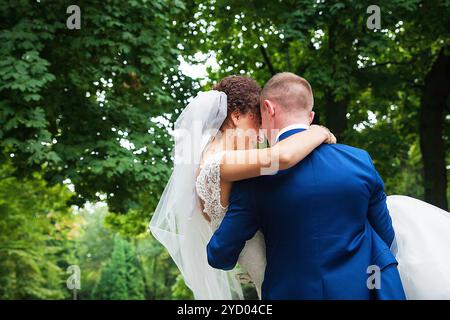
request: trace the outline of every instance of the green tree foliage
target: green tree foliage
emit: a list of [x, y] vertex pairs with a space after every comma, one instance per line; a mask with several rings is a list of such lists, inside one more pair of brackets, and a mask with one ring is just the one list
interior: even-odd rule
[[193, 299], [193, 294], [191, 290], [186, 286], [182, 276], [179, 274], [176, 279], [176, 280], [175, 284], [171, 287], [172, 293], [172, 298], [177, 300], [179, 299], [183, 300], [188, 299]]
[[81, 10], [81, 30], [69, 30], [66, 26], [66, 8], [72, 3], [68, 1], [2, 1], [0, 15], [2, 27], [0, 34], [0, 147], [4, 152], [0, 156], [4, 159], [14, 152], [13, 164], [17, 174], [26, 175], [45, 167], [45, 179], [53, 183], [59, 183], [68, 178], [75, 185], [76, 195], [71, 202], [80, 205], [86, 200], [96, 201], [104, 194], [112, 211], [123, 213], [132, 208], [140, 216], [135, 228], [140, 232], [146, 231], [141, 223], [154, 208], [170, 171], [170, 152], [172, 144], [163, 124], [171, 113], [182, 107], [195, 90], [195, 84], [178, 71], [179, 40], [174, 22], [185, 7], [181, 0], [140, 1], [76, 2]]
[[[179, 273], [171, 258], [159, 242], [148, 234], [131, 237], [126, 240], [105, 221], [111, 215], [105, 206], [96, 205], [94, 207], [77, 211], [76, 215], [80, 217], [81, 227], [74, 244], [77, 262], [81, 270], [81, 290], [78, 294], [79, 299], [86, 299], [111, 298], [106, 288], [119, 276], [121, 269], [116, 267], [124, 262], [122, 254], [128, 262], [137, 267], [132, 267], [127, 280], [131, 287], [127, 289], [127, 295], [137, 297], [144, 296], [147, 300], [180, 298], [187, 299], [192, 297], [192, 293], [187, 289], [182, 280], [176, 280]], [[118, 248], [126, 251], [113, 253]], [[98, 290], [94, 293], [94, 287]], [[128, 292], [136, 292], [133, 294]]]
[[39, 174], [24, 180], [19, 180], [13, 176], [13, 168], [9, 162], [0, 166], [0, 299], [62, 299], [69, 293], [65, 287], [65, 270], [67, 266], [74, 262], [72, 240], [76, 235], [78, 227], [77, 219], [69, 213], [66, 202], [72, 194], [63, 186], [59, 185], [50, 188]]
[[146, 289], [146, 295], [147, 299], [157, 300], [162, 299], [193, 299], [191, 291], [187, 288], [179, 274], [179, 272], [172, 259], [165, 248], [156, 240], [152, 236], [147, 236], [137, 241], [136, 253], [140, 260], [144, 270]]
[[144, 299], [144, 283], [142, 271], [142, 268], [135, 254], [131, 244], [117, 235], [114, 239], [114, 244], [111, 258], [102, 269], [100, 278], [93, 290], [93, 298], [104, 300], [139, 300]]
[[114, 233], [107, 229], [104, 224], [105, 217], [108, 213], [106, 207], [95, 206], [92, 210], [80, 210], [77, 214], [82, 222], [81, 230], [77, 238], [74, 239], [75, 253], [81, 272], [81, 290], [78, 294], [79, 299], [83, 300], [91, 298], [93, 289], [101, 274], [102, 267], [111, 257], [114, 241]]
[[[431, 112], [431, 107], [421, 107], [424, 95], [425, 79], [440, 54], [449, 58], [448, 46], [450, 39], [450, 4], [446, 1], [380, 1], [376, 3], [381, 9], [381, 30], [369, 30], [365, 24], [369, 15], [366, 11], [371, 3], [364, 1], [310, 1], [304, 0], [280, 1], [192, 1], [188, 10], [196, 13], [183, 19], [185, 56], [192, 58], [197, 51], [208, 52], [217, 58], [219, 69], [210, 69], [210, 78], [215, 81], [229, 74], [249, 74], [263, 84], [276, 72], [290, 71], [303, 76], [311, 82], [315, 97], [316, 120], [328, 126], [338, 137], [339, 141], [365, 148], [371, 153], [381, 174], [386, 180], [389, 193], [397, 192], [423, 198], [428, 201], [444, 208], [447, 187], [445, 158], [448, 154], [448, 148], [444, 148], [443, 141], [448, 141], [448, 132], [441, 130], [448, 121], [448, 90], [439, 89], [447, 80], [441, 76], [441, 85], [430, 86], [437, 89], [430, 96], [441, 97], [437, 112]], [[417, 150], [421, 151], [421, 159], [417, 160]], [[408, 183], [414, 184], [401, 190]]]

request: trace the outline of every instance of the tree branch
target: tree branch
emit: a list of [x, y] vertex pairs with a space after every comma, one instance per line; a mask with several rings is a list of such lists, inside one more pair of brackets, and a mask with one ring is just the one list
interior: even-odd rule
[[266, 65], [268, 67], [269, 71], [273, 77], [276, 73], [276, 72], [272, 64], [265, 48], [261, 45], [259, 47], [260, 50]]
[[286, 41], [285, 50], [285, 54], [287, 69], [287, 71], [291, 72], [291, 60], [289, 50], [289, 43], [290, 42]]

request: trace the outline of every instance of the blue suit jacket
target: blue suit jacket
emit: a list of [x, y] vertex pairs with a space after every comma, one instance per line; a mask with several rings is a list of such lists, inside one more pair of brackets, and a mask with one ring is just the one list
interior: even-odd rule
[[[403, 291], [396, 267], [397, 263], [389, 248], [394, 238], [394, 232], [386, 203], [383, 183], [366, 151], [342, 144], [330, 145], [324, 144], [295, 166], [271, 176], [264, 176], [234, 183], [230, 197], [229, 208], [221, 224], [212, 237], [207, 247], [208, 262], [212, 267], [227, 270], [234, 268], [246, 241], [252, 238], [259, 228], [265, 236], [267, 263], [262, 290], [262, 299], [370, 299], [374, 297], [373, 290], [369, 290], [367, 284], [369, 266], [376, 265], [382, 270], [390, 266], [395, 266], [395, 272], [386, 273], [389, 290], [398, 290], [397, 298], [402, 296]], [[295, 129], [282, 134], [281, 140], [303, 129]]]

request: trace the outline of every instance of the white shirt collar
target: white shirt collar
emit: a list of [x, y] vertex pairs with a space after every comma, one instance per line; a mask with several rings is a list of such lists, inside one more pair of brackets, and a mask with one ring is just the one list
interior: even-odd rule
[[283, 129], [280, 130], [276, 137], [276, 140], [274, 141], [278, 141], [281, 135], [284, 133], [294, 129], [308, 129], [309, 127], [309, 125], [302, 123], [296, 123], [283, 128]]

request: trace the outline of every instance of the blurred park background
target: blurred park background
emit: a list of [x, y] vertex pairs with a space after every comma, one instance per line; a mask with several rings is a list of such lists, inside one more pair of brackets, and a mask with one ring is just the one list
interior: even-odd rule
[[[290, 71], [309, 79], [314, 89], [317, 121], [329, 127], [342, 142], [368, 150], [385, 182], [387, 194], [409, 195], [447, 209], [450, 196], [448, 183], [450, 130], [450, 0], [380, 0], [375, 3], [380, 9], [381, 27], [374, 30], [367, 26], [369, 1], [289, 0], [231, 0], [151, 0], [64, 1], [0, 0], [0, 299], [71, 299], [73, 294], [66, 286], [68, 265], [79, 265], [81, 272], [81, 286], [77, 299], [188, 299], [193, 297], [166, 251], [147, 231], [147, 225], [171, 171], [171, 126], [189, 99], [225, 75], [244, 74], [253, 77], [262, 85], [276, 72]], [[68, 29], [66, 7], [77, 4], [81, 11], [81, 29]], [[255, 294], [249, 289], [246, 297], [255, 299]]]

